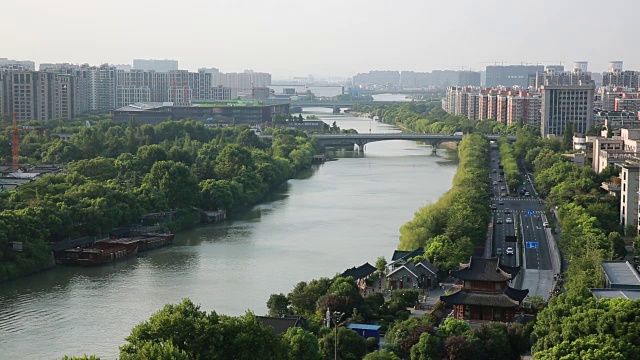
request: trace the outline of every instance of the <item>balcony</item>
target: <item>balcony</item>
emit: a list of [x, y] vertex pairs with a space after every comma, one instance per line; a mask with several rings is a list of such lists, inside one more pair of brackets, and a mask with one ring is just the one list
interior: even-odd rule
[[620, 184], [618, 184], [611, 182], [602, 182], [601, 184], [601, 188], [609, 192], [610, 194], [615, 196], [620, 194], [621, 190]]

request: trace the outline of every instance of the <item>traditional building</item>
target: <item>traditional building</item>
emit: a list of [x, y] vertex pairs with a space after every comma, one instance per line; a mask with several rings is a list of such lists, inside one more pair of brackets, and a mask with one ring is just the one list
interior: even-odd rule
[[514, 315], [524, 299], [528, 294], [530, 290], [519, 290], [512, 288], [508, 285], [519, 272], [520, 267], [512, 267], [500, 264], [498, 257], [487, 259], [473, 256], [468, 264], [462, 264], [459, 270], [452, 272], [451, 276], [459, 279], [454, 291], [450, 295], [441, 296], [440, 300], [453, 307], [454, 318], [461, 320], [482, 321], [493, 321], [510, 322], [514, 320]]
[[429, 290], [433, 289], [437, 286], [438, 270], [433, 264], [426, 260], [422, 260], [418, 262], [413, 262], [409, 261], [397, 267], [386, 276], [389, 287], [390, 290], [412, 289]]

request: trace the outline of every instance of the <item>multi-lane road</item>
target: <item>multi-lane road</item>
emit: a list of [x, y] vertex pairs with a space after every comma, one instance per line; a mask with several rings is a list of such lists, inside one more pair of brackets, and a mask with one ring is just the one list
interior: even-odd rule
[[[500, 168], [500, 162], [498, 150], [492, 147], [491, 154], [492, 199], [494, 229], [492, 249], [492, 255], [500, 257], [503, 264], [511, 266], [521, 265], [523, 279], [522, 288], [529, 288], [531, 295], [539, 295], [547, 299], [551, 290], [553, 274], [550, 252], [545, 232], [544, 204], [536, 193], [531, 182], [532, 178], [525, 174], [523, 183], [519, 184], [518, 189], [508, 189]], [[516, 229], [521, 229], [522, 237], [522, 242], [506, 242], [507, 236], [516, 237]], [[513, 254], [507, 252], [508, 247], [513, 249]], [[517, 197], [508, 195], [517, 193]]]

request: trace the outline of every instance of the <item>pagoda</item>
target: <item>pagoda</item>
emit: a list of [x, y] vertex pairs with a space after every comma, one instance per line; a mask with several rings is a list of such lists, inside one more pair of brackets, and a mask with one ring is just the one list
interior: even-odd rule
[[530, 290], [520, 290], [512, 288], [509, 284], [519, 272], [520, 267], [513, 267], [500, 264], [499, 258], [490, 258], [472, 257], [469, 262], [461, 265], [460, 269], [452, 272], [451, 276], [458, 279], [452, 293], [440, 297], [440, 300], [453, 306], [453, 317], [460, 320], [483, 321], [492, 321], [509, 322], [513, 321], [514, 315], [524, 299], [528, 294]]

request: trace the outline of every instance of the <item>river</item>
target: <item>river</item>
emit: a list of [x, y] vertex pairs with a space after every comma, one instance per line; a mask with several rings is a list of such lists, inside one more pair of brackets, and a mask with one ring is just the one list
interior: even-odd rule
[[[204, 226], [177, 234], [173, 246], [156, 250], [130, 260], [96, 268], [76, 268], [62, 267], [0, 285], [0, 359], [58, 359], [65, 355], [96, 354], [103, 359], [115, 359], [131, 328], [168, 303], [175, 303], [187, 297], [200, 304], [204, 310], [237, 316], [250, 309], [260, 316], [266, 314], [266, 302], [272, 293], [288, 293], [297, 282], [325, 276], [330, 277], [347, 269], [368, 262], [374, 264], [378, 256], [390, 257], [397, 246], [400, 226], [410, 219], [419, 207], [435, 200], [448, 189], [457, 166], [441, 154], [433, 155], [430, 149], [410, 141], [387, 141], [368, 144], [364, 155], [351, 152], [341, 152], [341, 159], [323, 164], [288, 182], [274, 192], [262, 203], [218, 225]], [[361, 132], [392, 132], [397, 130], [391, 126], [348, 115], [332, 115], [330, 109], [306, 109], [304, 115], [315, 114], [328, 123], [335, 121], [341, 128], [354, 128]]]

